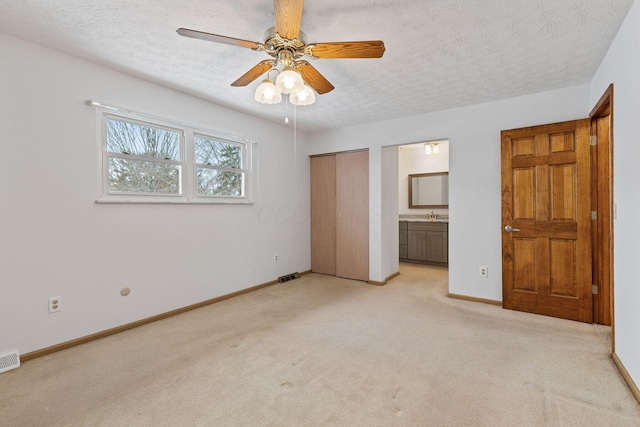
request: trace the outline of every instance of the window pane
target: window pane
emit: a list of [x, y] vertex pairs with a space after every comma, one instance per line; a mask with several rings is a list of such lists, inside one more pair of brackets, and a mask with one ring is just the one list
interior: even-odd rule
[[171, 160], [180, 160], [179, 133], [163, 129], [107, 118], [106, 126], [107, 136], [107, 151], [115, 153], [120, 153]]
[[197, 173], [197, 178], [198, 194], [202, 196], [232, 196], [243, 197], [242, 191], [243, 187], [242, 182], [244, 174], [240, 172], [224, 171], [202, 168], [198, 168]]
[[180, 165], [110, 157], [109, 160], [109, 190], [112, 192], [129, 192], [155, 194], [181, 194], [180, 187]]
[[216, 166], [221, 166], [238, 169], [242, 168], [242, 148], [240, 145], [208, 139], [200, 137], [195, 137], [195, 163]]

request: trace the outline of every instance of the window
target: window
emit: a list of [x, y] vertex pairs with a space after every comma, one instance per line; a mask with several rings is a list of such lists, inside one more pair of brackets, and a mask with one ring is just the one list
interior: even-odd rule
[[150, 119], [139, 120], [140, 115], [126, 114], [115, 114], [102, 112], [100, 116], [102, 129], [101, 148], [101, 178], [102, 184], [100, 201], [110, 202], [227, 203], [250, 203], [251, 142], [238, 137], [199, 131], [186, 127]]
[[197, 184], [197, 191], [200, 196], [224, 196], [241, 197], [244, 193], [244, 175], [242, 162], [243, 145], [236, 143], [217, 140], [197, 134], [194, 138], [195, 144], [195, 157]]
[[108, 160], [108, 190], [110, 194], [152, 194], [181, 195], [182, 157], [181, 146], [182, 135], [178, 130], [174, 130], [121, 120], [111, 117], [106, 117], [106, 149]]

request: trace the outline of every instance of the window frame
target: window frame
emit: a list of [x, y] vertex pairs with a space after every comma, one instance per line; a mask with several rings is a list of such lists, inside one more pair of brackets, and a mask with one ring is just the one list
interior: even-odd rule
[[[141, 114], [115, 108], [97, 107], [98, 157], [98, 197], [95, 203], [113, 203], [204, 204], [253, 204], [252, 194], [253, 172], [253, 146], [256, 142], [243, 137], [181, 124]], [[242, 173], [242, 196], [211, 196], [198, 194], [197, 171], [199, 167], [211, 165], [200, 165], [195, 163], [195, 137], [203, 138], [236, 145], [241, 147], [241, 169], [219, 167], [219, 170], [230, 170]], [[179, 187], [179, 194], [143, 193], [117, 192], [110, 191], [109, 172], [109, 158], [121, 158], [159, 163], [174, 164], [180, 166]], [[159, 158], [153, 158], [129, 154], [113, 153], [107, 150], [107, 119], [122, 121], [147, 126], [178, 133], [180, 161]]]
[[[246, 197], [247, 189], [247, 179], [249, 172], [247, 161], [247, 144], [215, 136], [210, 133], [206, 133], [198, 131], [193, 131], [192, 135], [193, 161], [192, 165], [194, 169], [191, 175], [193, 179], [193, 189], [194, 193], [198, 198], [209, 199], [215, 198], [236, 200], [237, 199]], [[227, 171], [239, 173], [243, 175], [241, 192], [243, 196], [211, 196], [198, 194], [198, 177], [197, 172], [199, 168], [221, 171]], [[196, 144], [195, 142], [196, 138], [200, 138], [237, 146], [241, 148], [240, 168], [239, 169], [216, 165], [211, 165], [196, 163], [195, 154]]]

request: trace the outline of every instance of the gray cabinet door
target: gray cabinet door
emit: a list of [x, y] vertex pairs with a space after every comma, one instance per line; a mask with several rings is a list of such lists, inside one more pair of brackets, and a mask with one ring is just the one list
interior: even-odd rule
[[427, 261], [427, 230], [408, 230], [408, 254], [407, 258], [412, 260]]
[[448, 252], [447, 231], [436, 231], [426, 230], [426, 260], [430, 262], [443, 263], [448, 263]]
[[406, 226], [406, 221], [404, 224], [404, 229], [402, 226], [402, 222], [399, 231], [399, 259], [407, 259], [408, 253], [408, 232]]
[[399, 259], [407, 259], [408, 255], [408, 230], [407, 221], [399, 221]]
[[448, 266], [448, 223], [400, 221], [399, 228], [399, 258], [409, 261], [426, 263], [435, 265]]
[[402, 230], [403, 229], [399, 230], [399, 244], [402, 245], [407, 245], [408, 243], [408, 233], [406, 229]]
[[407, 259], [408, 255], [408, 245], [404, 244], [399, 246], [399, 258], [402, 259]]

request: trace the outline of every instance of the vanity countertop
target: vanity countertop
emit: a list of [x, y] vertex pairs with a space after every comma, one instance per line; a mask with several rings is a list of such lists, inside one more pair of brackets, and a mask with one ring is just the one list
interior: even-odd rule
[[447, 219], [405, 219], [401, 218], [398, 220], [402, 221], [413, 222], [426, 222], [443, 223], [447, 223], [450, 221]]
[[436, 218], [431, 218], [427, 215], [399, 215], [399, 221], [416, 222], [429, 222], [444, 223], [448, 223], [449, 221], [448, 215], [436, 215]]

